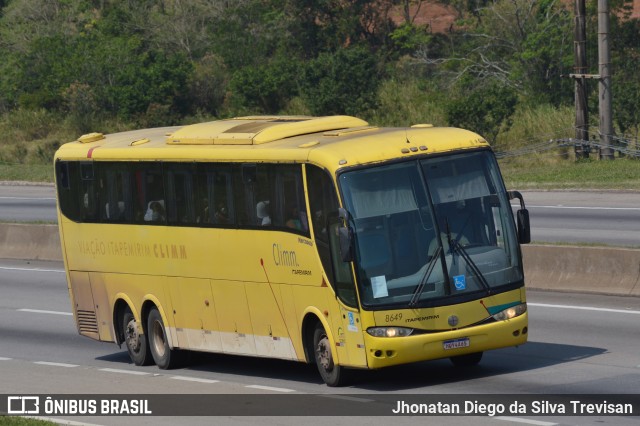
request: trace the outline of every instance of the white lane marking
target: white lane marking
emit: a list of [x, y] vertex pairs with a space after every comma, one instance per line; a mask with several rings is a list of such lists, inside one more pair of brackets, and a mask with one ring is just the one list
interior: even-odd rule
[[37, 420], [46, 421], [54, 423], [61, 425], [78, 426], [101, 426], [99, 425], [90, 423], [80, 422], [63, 419], [59, 419], [47, 417], [37, 416], [23, 416], [26, 418]]
[[640, 311], [630, 310], [614, 309], [604, 308], [590, 307], [582, 306], [560, 305], [549, 304], [533, 303], [527, 303], [528, 306], [543, 307], [563, 309], [585, 310], [590, 311], [609, 312], [613, 313], [634, 314], [640, 315]]
[[109, 372], [113, 373], [117, 373], [135, 375], [141, 375], [139, 376], [146, 375], [150, 375], [150, 373], [137, 371], [127, 370], [121, 369], [105, 368], [101, 368], [103, 369], [99, 369], [99, 371]]
[[34, 364], [50, 366], [66, 367], [69, 368], [78, 367], [79, 365], [70, 364], [66, 363], [51, 362], [45, 361], [35, 361]]
[[12, 360], [12, 358], [2, 357], [0, 357], [0, 361], [5, 361]]
[[184, 376], [172, 376], [171, 379], [187, 381], [202, 383], [212, 384], [213, 383], [217, 383], [221, 382], [219, 380], [215, 380], [200, 378]]
[[0, 266], [0, 270], [11, 270], [18, 271], [39, 272], [50, 272], [65, 273], [65, 270], [57, 269], [50, 269], [32, 268], [28, 268], [8, 267], [4, 267]]
[[374, 402], [374, 400], [362, 398], [348, 396], [342, 395], [320, 394], [319, 394], [315, 396], [317, 396], [327, 398], [337, 399], [356, 402], [360, 402], [365, 403]]
[[28, 200], [32, 201], [49, 200], [57, 200], [54, 198], [49, 198], [47, 197], [43, 198], [35, 197], [37, 198], [31, 197], [25, 197], [5, 196], [0, 196], [0, 199], [15, 200]]
[[[640, 208], [636, 207], [605, 207], [583, 206], [575, 206], [553, 205], [526, 205], [526, 209], [535, 208], [562, 209], [573, 209], [596, 210], [626, 210], [633, 211], [640, 210]], [[511, 204], [511, 208], [518, 208], [521, 206], [518, 204]]]
[[542, 426], [553, 426], [558, 424], [556, 423], [539, 421], [537, 420], [526, 419], [522, 418], [502, 416], [497, 416], [499, 417], [494, 417], [494, 419], [499, 420], [515, 422], [528, 424]]
[[31, 309], [24, 308], [22, 309], [18, 309], [16, 310], [22, 312], [37, 313], [48, 314], [59, 315], [72, 316], [73, 314], [69, 312], [51, 311], [47, 310], [43, 310]]
[[274, 387], [257, 385], [247, 385], [246, 388], [250, 388], [264, 390], [279, 392], [295, 392], [295, 390], [294, 390], [283, 388]]

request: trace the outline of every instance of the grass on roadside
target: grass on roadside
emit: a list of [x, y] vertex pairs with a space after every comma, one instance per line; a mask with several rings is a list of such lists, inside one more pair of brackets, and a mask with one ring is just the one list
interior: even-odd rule
[[49, 421], [40, 420], [24, 417], [8, 416], [0, 415], [0, 426], [43, 426], [55, 425], [57, 424]]
[[640, 161], [628, 158], [618, 158], [612, 161], [602, 161], [594, 159], [575, 161], [571, 159], [551, 162], [547, 161], [527, 158], [518, 158], [507, 160], [501, 160], [500, 165], [507, 188], [512, 189], [536, 189], [540, 190], [555, 189], [577, 190], [598, 189], [621, 190], [640, 190]]
[[53, 182], [54, 173], [53, 168], [53, 164], [0, 164], [0, 181], [15, 181], [38, 182]]

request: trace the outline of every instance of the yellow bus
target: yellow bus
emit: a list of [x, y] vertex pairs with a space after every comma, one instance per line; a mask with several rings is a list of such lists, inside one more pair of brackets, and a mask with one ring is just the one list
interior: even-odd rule
[[[379, 128], [355, 117], [254, 116], [229, 119], [172, 128], [145, 129], [108, 135], [93, 132], [62, 146], [54, 156], [61, 240], [70, 296], [79, 334], [98, 340], [124, 344], [135, 365], [157, 364], [162, 370], [179, 364], [188, 350], [296, 360], [315, 364], [328, 386], [343, 385], [352, 369], [371, 369], [447, 357], [457, 365], [478, 364], [484, 351], [526, 343], [528, 322], [520, 244], [529, 242], [529, 219], [520, 193], [506, 191], [493, 152], [483, 138], [467, 130], [418, 125], [407, 128]], [[519, 197], [521, 208], [514, 217], [509, 200]]]

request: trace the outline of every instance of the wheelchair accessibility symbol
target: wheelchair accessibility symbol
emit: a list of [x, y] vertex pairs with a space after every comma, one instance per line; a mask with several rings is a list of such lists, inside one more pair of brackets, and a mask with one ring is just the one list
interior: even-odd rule
[[464, 275], [453, 276], [454, 284], [455, 288], [460, 291], [466, 289], [466, 280]]

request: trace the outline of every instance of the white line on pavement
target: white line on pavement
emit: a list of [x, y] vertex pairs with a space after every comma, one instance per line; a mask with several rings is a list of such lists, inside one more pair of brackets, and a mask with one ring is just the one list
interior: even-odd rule
[[47, 310], [43, 310], [31, 309], [24, 308], [20, 309], [16, 309], [18, 310], [16, 311], [33, 313], [50, 314], [59, 315], [72, 316], [73, 314], [69, 312], [51, 311]]
[[40, 272], [50, 272], [63, 273], [66, 271], [59, 269], [52, 269], [30, 268], [26, 268], [10, 267], [6, 267], [0, 266], [0, 270], [10, 270], [19, 271]]
[[246, 388], [250, 388], [264, 390], [280, 392], [295, 392], [295, 390], [294, 390], [283, 388], [274, 387], [257, 385], [247, 385]]
[[498, 416], [500, 417], [493, 417], [497, 420], [499, 420], [515, 422], [528, 424], [540, 426], [553, 426], [558, 424], [556, 423], [539, 421], [537, 420], [526, 419], [522, 418], [502, 416]]
[[583, 306], [561, 305], [548, 304], [534, 303], [527, 303], [528, 306], [541, 307], [564, 309], [585, 310], [590, 311], [609, 312], [613, 313], [634, 314], [640, 315], [640, 311], [630, 310], [615, 309], [605, 308], [589, 307]]
[[187, 381], [202, 383], [212, 384], [213, 383], [218, 383], [221, 381], [217, 380], [213, 380], [209, 379], [199, 378], [184, 376], [172, 376], [171, 379]]
[[139, 376], [146, 375], [150, 375], [150, 373], [138, 371], [126, 370], [122, 369], [103, 368], [98, 370], [100, 371], [116, 373], [124, 374], [137, 375], [141, 375]]
[[78, 367], [78, 365], [71, 364], [65, 363], [52, 362], [44, 361], [35, 361], [34, 364], [50, 366], [55, 366], [71, 368], [74, 367]]

